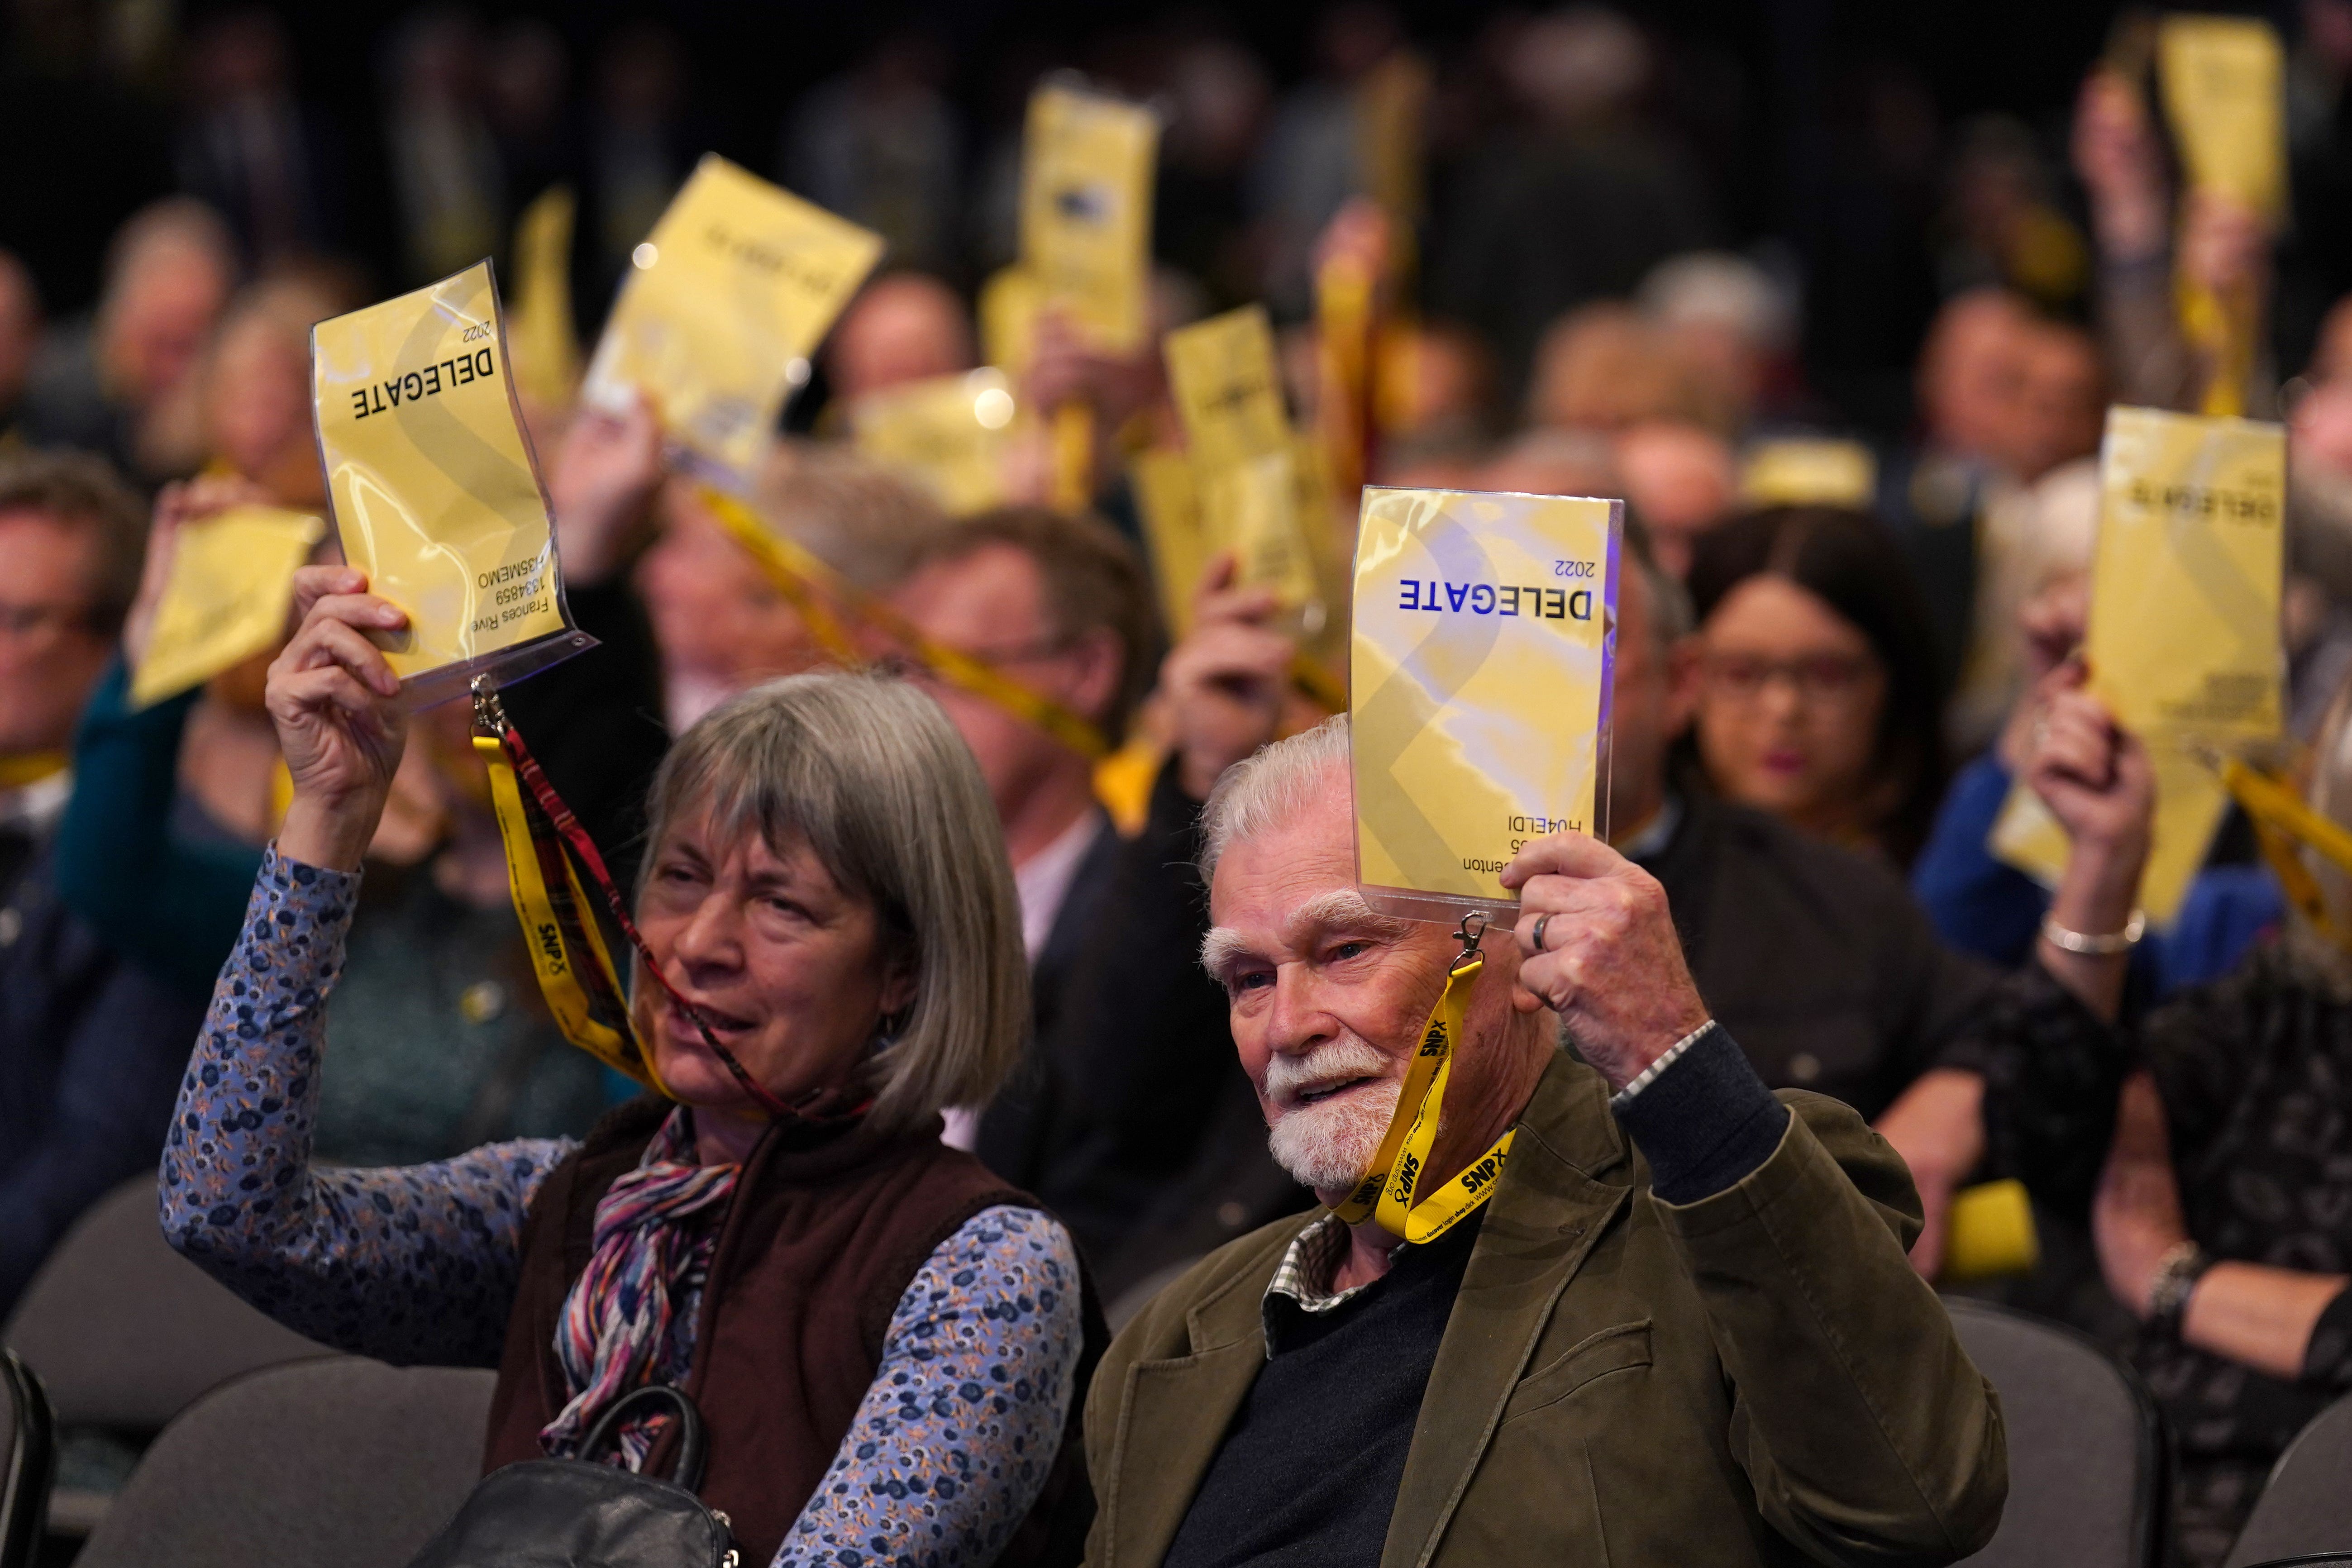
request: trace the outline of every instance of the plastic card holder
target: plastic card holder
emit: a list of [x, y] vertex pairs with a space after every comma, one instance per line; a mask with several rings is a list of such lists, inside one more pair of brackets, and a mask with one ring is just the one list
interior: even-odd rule
[[1470, 910], [1508, 921], [1517, 905], [1498, 877], [1526, 841], [1565, 830], [1606, 837], [1612, 689], [1623, 510], [1622, 500], [1502, 493], [1366, 488], [1355, 563], [1351, 653], [1351, 752], [1358, 882], [1375, 909], [1451, 924]]
[[372, 634], [402, 679], [404, 706], [424, 708], [461, 694], [478, 674], [507, 684], [595, 645], [573, 622], [564, 597], [549, 501], [520, 411], [491, 263], [486, 260], [422, 289], [315, 325], [312, 339], [314, 416], [335, 523], [346, 560], [368, 575], [371, 590], [408, 612], [411, 625], [397, 634]]

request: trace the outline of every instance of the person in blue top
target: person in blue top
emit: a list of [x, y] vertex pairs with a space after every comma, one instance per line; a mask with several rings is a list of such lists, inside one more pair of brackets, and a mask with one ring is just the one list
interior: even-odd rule
[[[2007, 971], [2029, 962], [2051, 901], [2051, 892], [2026, 873], [1994, 858], [1988, 842], [2043, 715], [2059, 694], [2080, 685], [2084, 672], [2075, 658], [2088, 613], [2086, 585], [2079, 576], [2054, 583], [2020, 608], [2033, 679], [1996, 744], [1955, 774], [1911, 873], [1914, 892], [1945, 942]], [[2272, 872], [2260, 864], [2211, 863], [2200, 869], [2174, 919], [2150, 929], [2134, 956], [2135, 993], [2156, 1000], [2230, 973], [2261, 935], [2278, 930], [2285, 915], [2284, 899]]]

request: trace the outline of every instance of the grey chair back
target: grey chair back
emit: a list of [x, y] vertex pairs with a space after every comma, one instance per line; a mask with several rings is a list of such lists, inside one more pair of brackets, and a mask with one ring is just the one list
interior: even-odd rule
[[268, 1368], [234, 1380], [201, 1398], [166, 1427], [89, 1538], [76, 1568], [144, 1568], [163, 1562], [184, 1568], [404, 1568], [455, 1513], [478, 1479], [495, 1374], [484, 1369], [394, 1368], [364, 1358], [338, 1356]]
[[55, 1460], [50, 1411], [38, 1379], [13, 1354], [0, 1348], [0, 1568], [30, 1568], [41, 1542]]
[[2136, 1375], [2085, 1337], [2054, 1324], [1986, 1302], [1946, 1299], [1961, 1345], [2000, 1396], [2010, 1465], [2010, 1492], [1999, 1530], [1986, 1549], [1962, 1562], [1981, 1568], [2146, 1568], [2155, 1561], [2163, 1467], [2158, 1413]]
[[246, 1303], [172, 1249], [159, 1229], [154, 1177], [148, 1174], [118, 1188], [79, 1219], [37, 1272], [0, 1335], [40, 1376], [60, 1424], [152, 1435], [205, 1391], [235, 1375], [291, 1360], [332, 1353], [328, 1348], [284, 1328]]
[[2281, 1457], [2227, 1561], [2229, 1568], [2245, 1568], [2280, 1559], [2352, 1553], [2352, 1395], [2333, 1403], [2300, 1432]]

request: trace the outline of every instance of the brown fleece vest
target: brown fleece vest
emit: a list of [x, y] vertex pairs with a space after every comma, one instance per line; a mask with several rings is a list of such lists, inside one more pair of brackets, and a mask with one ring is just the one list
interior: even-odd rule
[[[701, 1410], [710, 1441], [700, 1498], [728, 1515], [749, 1563], [768, 1563], [824, 1473], [875, 1375], [892, 1311], [924, 1260], [971, 1216], [993, 1205], [1041, 1205], [999, 1180], [971, 1155], [939, 1142], [937, 1123], [916, 1132], [886, 1139], [859, 1127], [818, 1139], [772, 1129], [752, 1152], [723, 1217], [684, 1386]], [[538, 1435], [565, 1404], [565, 1382], [553, 1348], [562, 1302], [591, 1257], [595, 1206], [617, 1176], [635, 1166], [670, 1106], [647, 1098], [617, 1109], [550, 1175], [534, 1200], [523, 1231], [520, 1279], [488, 1425], [485, 1470], [542, 1456]], [[1087, 1383], [1106, 1337], [1089, 1283], [1083, 1287], [1086, 1339], [1062, 1451], [1045, 1491], [1003, 1561], [1059, 1559], [1072, 1536], [1081, 1542], [1093, 1500], [1084, 1482], [1077, 1426]], [[650, 1474], [667, 1473], [667, 1442], [647, 1461]]]

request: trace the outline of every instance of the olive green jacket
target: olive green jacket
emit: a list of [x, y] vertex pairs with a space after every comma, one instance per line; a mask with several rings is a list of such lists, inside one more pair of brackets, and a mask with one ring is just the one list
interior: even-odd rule
[[[1917, 1199], [1901, 1159], [1845, 1105], [1798, 1090], [1780, 1094], [1793, 1113], [1782, 1142], [1764, 1164], [1727, 1191], [1680, 1207], [1651, 1195], [1646, 1164], [1621, 1131], [1598, 1074], [1563, 1054], [1549, 1067], [1521, 1120], [1506, 1173], [1489, 1204], [1430, 1377], [1386, 1535], [1382, 1568], [1527, 1563], [1698, 1568], [1702, 1565], [1948, 1563], [1981, 1547], [1994, 1532], [2007, 1491], [2006, 1451], [1998, 1398], [1958, 1346], [1942, 1304], [1909, 1268], [1904, 1249], [1920, 1228]], [[1287, 1246], [1319, 1212], [1282, 1221], [1220, 1248], [1164, 1291], [1117, 1338], [1094, 1377], [1084, 1424], [1098, 1507], [1087, 1551], [1089, 1568], [1157, 1568], [1266, 1354], [1260, 1300]]]

